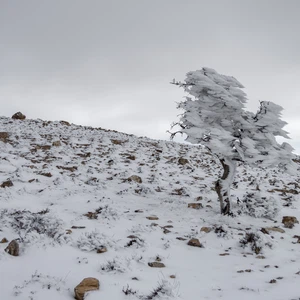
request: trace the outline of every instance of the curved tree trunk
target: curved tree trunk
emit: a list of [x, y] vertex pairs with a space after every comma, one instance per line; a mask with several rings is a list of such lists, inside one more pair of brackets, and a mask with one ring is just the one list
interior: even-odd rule
[[230, 214], [231, 210], [230, 195], [230, 188], [233, 182], [234, 177], [236, 169], [236, 163], [237, 162], [223, 158], [220, 161], [222, 165], [224, 171], [222, 176], [216, 183], [215, 188], [220, 202], [220, 206], [221, 214], [227, 215]]

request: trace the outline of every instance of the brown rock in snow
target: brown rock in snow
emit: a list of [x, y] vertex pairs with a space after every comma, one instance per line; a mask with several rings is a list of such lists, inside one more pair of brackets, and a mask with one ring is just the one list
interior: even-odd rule
[[282, 222], [286, 228], [293, 228], [295, 224], [299, 224], [299, 222], [296, 217], [292, 216], [284, 216], [282, 220]]
[[100, 286], [99, 280], [95, 278], [93, 278], [89, 277], [91, 278], [86, 278], [81, 281], [80, 284], [77, 285], [74, 290], [75, 294], [75, 299], [79, 300], [83, 300], [85, 298], [85, 294], [88, 292], [92, 291], [99, 290]]
[[5, 253], [6, 252], [11, 255], [14, 256], [19, 256], [19, 245], [17, 241], [16, 240], [12, 240], [5, 249]]
[[15, 113], [12, 117], [12, 119], [17, 120], [25, 120], [26, 118], [26, 116], [20, 112]]

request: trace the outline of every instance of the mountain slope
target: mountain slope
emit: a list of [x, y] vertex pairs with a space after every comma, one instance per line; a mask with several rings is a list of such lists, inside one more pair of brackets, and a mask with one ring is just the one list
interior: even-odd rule
[[[13, 120], [2, 116], [0, 123], [0, 192], [0, 239], [5, 238], [9, 241], [16, 239], [20, 246], [20, 254], [15, 258], [4, 251], [8, 243], [0, 243], [0, 266], [3, 277], [0, 282], [2, 299], [72, 299], [74, 295], [73, 289], [84, 277], [94, 277], [100, 280], [100, 290], [87, 294], [86, 299], [234, 299], [296, 299], [300, 297], [297, 286], [300, 279], [298, 262], [300, 257], [300, 245], [294, 235], [300, 234], [298, 225], [292, 228], [285, 228], [281, 221], [283, 214], [300, 218], [298, 198], [299, 177], [281, 174], [276, 170], [251, 169], [240, 165], [234, 184], [233, 199], [240, 199], [233, 209], [237, 215], [233, 218], [219, 215], [219, 207], [213, 184], [221, 170], [212, 156], [199, 147], [164, 141], [157, 141], [108, 130], [79, 126], [63, 122], [51, 122], [39, 120]], [[270, 199], [271, 211], [282, 205], [282, 210], [276, 218], [255, 218], [243, 213], [253, 205], [243, 202], [246, 192]], [[187, 244], [192, 237], [199, 239], [202, 247], [192, 247]], [[164, 268], [149, 267], [153, 262], [165, 264]], [[257, 215], [265, 214], [265, 207], [252, 212]], [[254, 233], [254, 241], [249, 240], [249, 233]], [[283, 233], [276, 231], [276, 227], [283, 229]], [[160, 286], [156, 293], [152, 291]]]

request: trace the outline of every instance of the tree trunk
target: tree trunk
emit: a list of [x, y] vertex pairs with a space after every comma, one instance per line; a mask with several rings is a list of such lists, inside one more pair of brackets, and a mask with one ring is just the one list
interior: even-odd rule
[[223, 158], [220, 161], [222, 165], [224, 171], [222, 176], [216, 183], [215, 188], [220, 202], [220, 206], [221, 214], [228, 215], [229, 215], [231, 211], [230, 194], [230, 188], [233, 182], [234, 177], [236, 169], [236, 163], [237, 162]]

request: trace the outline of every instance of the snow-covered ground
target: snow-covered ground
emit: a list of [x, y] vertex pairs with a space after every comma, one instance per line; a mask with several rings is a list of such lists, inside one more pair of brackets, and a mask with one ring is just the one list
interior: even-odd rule
[[[251, 169], [240, 166], [232, 189], [235, 217], [224, 217], [219, 214], [219, 206], [213, 184], [221, 171], [218, 164], [213, 157], [200, 147], [149, 139], [107, 130], [39, 120], [13, 120], [2, 116], [0, 120], [0, 184], [10, 182], [14, 185], [0, 188], [0, 242], [4, 237], [9, 241], [16, 239], [20, 246], [20, 256], [12, 256], [4, 251], [8, 243], [0, 243], [0, 299], [17, 299], [65, 300], [74, 298], [74, 288], [84, 277], [94, 277], [100, 280], [100, 290], [89, 293], [85, 299], [109, 299], [113, 300], [134, 299], [177, 299], [192, 300], [202, 299], [285, 300], [300, 299], [300, 263], [300, 245], [294, 235], [300, 235], [300, 225], [296, 224], [292, 229], [283, 227], [282, 216], [294, 216], [300, 219], [298, 195], [299, 189], [299, 177], [282, 174], [274, 170]], [[246, 214], [247, 210], [243, 201], [245, 193], [256, 193], [256, 198], [271, 197], [270, 211], [282, 206], [280, 213], [274, 218], [255, 218]], [[258, 241], [244, 245], [240, 242], [252, 232]], [[188, 241], [193, 238], [199, 239], [202, 247], [189, 246]], [[166, 266], [162, 268], [149, 267], [150, 262], [161, 262]], [[266, 209], [262, 207], [251, 213], [258, 215], [263, 214]], [[275, 228], [281, 228], [285, 232], [277, 232]], [[97, 254], [105, 247], [107, 252]], [[188, 207], [189, 202], [196, 208]], [[261, 230], [270, 227], [274, 230]]]

